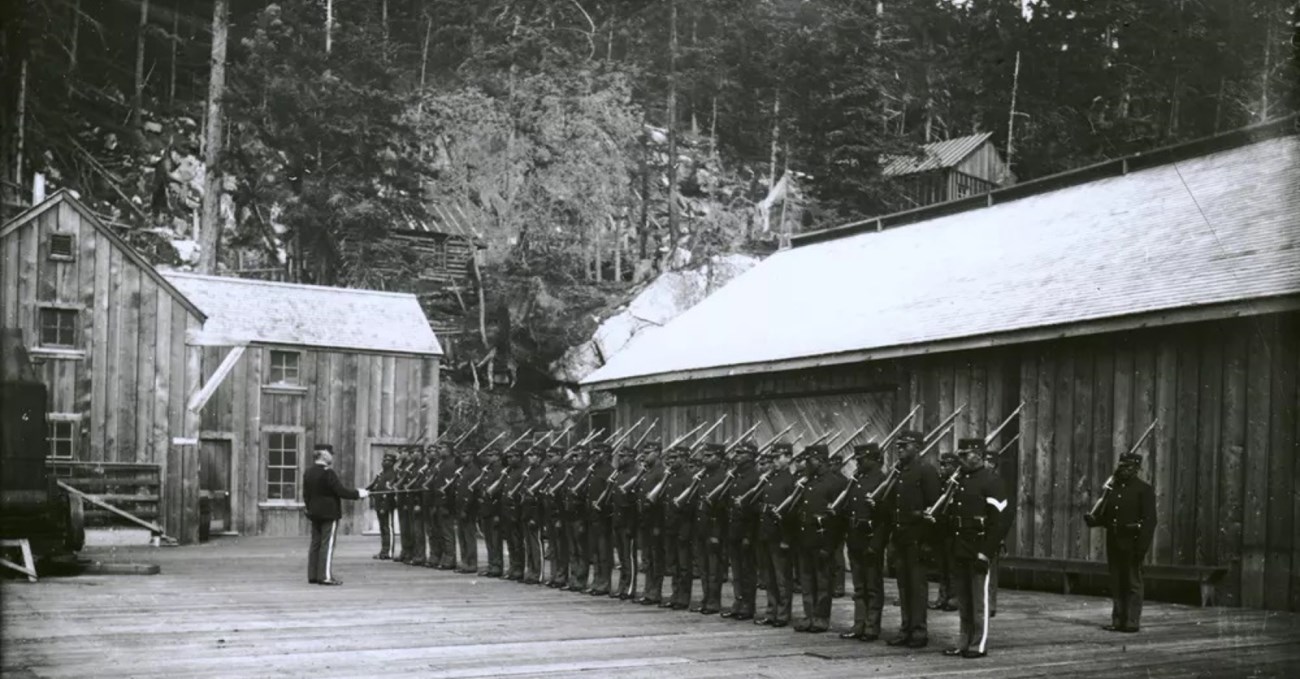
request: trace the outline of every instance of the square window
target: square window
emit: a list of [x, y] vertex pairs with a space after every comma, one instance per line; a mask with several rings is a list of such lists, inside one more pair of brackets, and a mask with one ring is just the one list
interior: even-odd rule
[[296, 352], [271, 350], [270, 355], [270, 362], [269, 383], [274, 384], [297, 384], [299, 380], [300, 353]]
[[49, 256], [54, 259], [71, 259], [75, 258], [75, 239], [73, 235], [69, 234], [51, 234]]
[[52, 419], [48, 421], [49, 427], [48, 439], [49, 449], [49, 457], [57, 459], [73, 459], [75, 455], [76, 421]]
[[298, 469], [298, 455], [299, 435], [295, 433], [268, 433], [267, 438], [267, 498], [275, 500], [297, 500], [296, 489]]
[[40, 345], [46, 347], [73, 348], [77, 346], [77, 335], [76, 328], [78, 313], [75, 309], [40, 308]]

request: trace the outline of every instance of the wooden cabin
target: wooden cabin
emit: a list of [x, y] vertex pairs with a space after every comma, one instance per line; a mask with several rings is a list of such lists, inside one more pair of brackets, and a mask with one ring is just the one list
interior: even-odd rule
[[[19, 328], [50, 392], [50, 445], [53, 462], [76, 478], [79, 471], [125, 469], [138, 481], [154, 477], [152, 503], [121, 499], [130, 513], [159, 522], [167, 534], [186, 542], [197, 540], [203, 520], [216, 532], [262, 535], [306, 535], [299, 483], [315, 442], [334, 444], [337, 467], [343, 482], [365, 486], [376, 472], [384, 451], [437, 431], [439, 344], [415, 295], [217, 277], [157, 271], [66, 192], [60, 192], [0, 228], [4, 267], [0, 279], [0, 318], [6, 328]], [[343, 530], [366, 530], [364, 503], [350, 503]], [[211, 518], [199, 511], [210, 505]]]
[[920, 207], [985, 193], [1015, 183], [1015, 177], [992, 141], [992, 133], [985, 132], [922, 145], [919, 155], [891, 156], [886, 158], [882, 168], [882, 174], [897, 181], [911, 207]]
[[57, 462], [139, 466], [167, 482], [161, 498], [155, 485], [152, 502], [135, 503], [128, 509], [147, 521], [157, 521], [170, 536], [198, 536], [197, 458], [192, 447], [183, 444], [197, 433], [198, 417], [185, 409], [186, 397], [200, 385], [200, 351], [186, 342], [187, 333], [199, 331], [207, 316], [68, 192], [60, 191], [0, 227], [0, 326], [19, 331], [49, 395], [48, 416], [51, 457]]
[[1214, 590], [1219, 604], [1300, 611], [1300, 417], [1300, 140], [1290, 119], [991, 192], [954, 212], [949, 205], [913, 212], [901, 226], [887, 218], [802, 237], [663, 327], [631, 344], [583, 381], [586, 388], [615, 394], [618, 424], [657, 416], [666, 437], [728, 414], [717, 436], [733, 436], [757, 421], [764, 437], [793, 422], [808, 433], [870, 425], [857, 442], [882, 436], [919, 403], [915, 428], [928, 430], [960, 405], [965, 407], [942, 451], [960, 437], [986, 434], [1023, 401], [1025, 409], [994, 445], [1020, 437], [1004, 456], [1000, 471], [1018, 501], [1007, 559], [1024, 569], [1005, 574], [1018, 583], [1103, 571], [1104, 535], [1083, 522], [1117, 458], [1156, 417], [1160, 421], [1144, 447], [1143, 473], [1157, 492], [1159, 522], [1148, 563], [1149, 592], [1192, 597], [1198, 585]]

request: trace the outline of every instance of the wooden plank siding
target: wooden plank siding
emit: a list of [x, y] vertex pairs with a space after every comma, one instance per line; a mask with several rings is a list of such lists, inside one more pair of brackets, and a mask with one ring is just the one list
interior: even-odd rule
[[[438, 360], [434, 357], [374, 354], [313, 349], [307, 347], [251, 345], [202, 411], [201, 431], [230, 435], [232, 451], [232, 524], [242, 535], [305, 536], [310, 526], [301, 519], [301, 487], [296, 501], [268, 501], [266, 487], [267, 435], [272, 432], [297, 433], [299, 477], [311, 462], [310, 453], [316, 443], [331, 443], [335, 450], [335, 468], [344, 484], [364, 487], [379, 470], [370, 468], [369, 449], [373, 441], [393, 442], [416, 441], [424, 431], [436, 431]], [[299, 383], [269, 385], [271, 351], [285, 351], [299, 355]], [[365, 523], [366, 503], [346, 503], [340, 529], [344, 534], [360, 532]], [[230, 349], [226, 347], [209, 347], [202, 350], [203, 375], [208, 378]], [[396, 390], [410, 391], [410, 384], [421, 385], [427, 374], [433, 377], [411, 397]]]
[[[168, 469], [171, 437], [187, 436], [183, 417], [173, 417], [172, 401], [184, 400], [200, 379], [194, 367], [176, 357], [185, 355], [186, 328], [201, 323], [197, 311], [114, 235], [65, 198], [6, 225], [0, 245], [0, 323], [20, 329], [38, 372], [50, 392], [49, 412], [76, 417], [74, 455], [76, 460], [156, 464], [163, 479], [177, 471]], [[56, 350], [41, 346], [40, 309], [45, 307], [76, 311], [74, 348]], [[161, 509], [158, 519], [170, 535], [196, 534], [187, 519], [180, 488]], [[49, 247], [54, 233], [73, 237], [72, 257], [54, 256]], [[191, 525], [196, 520], [197, 504], [190, 512]]]
[[1003, 474], [1017, 500], [1017, 515], [1007, 546], [1011, 555], [1104, 560], [1103, 534], [1088, 529], [1082, 520], [1111, 472], [1118, 452], [1127, 449], [1157, 415], [1161, 422], [1141, 450], [1146, 457], [1142, 474], [1156, 489], [1159, 521], [1149, 563], [1164, 565], [1222, 565], [1230, 571], [1218, 590], [1222, 604], [1299, 610], [1300, 500], [1300, 385], [1300, 312], [1272, 315], [842, 366], [633, 387], [617, 390], [616, 426], [624, 426], [642, 416], [664, 418], [660, 425], [666, 441], [696, 423], [729, 413], [728, 432], [740, 431], [761, 416], [760, 436], [768, 436], [788, 422], [852, 428], [869, 419], [868, 435], [879, 435], [908, 409], [913, 393], [924, 408], [917, 427], [931, 428], [955, 406], [966, 402], [973, 412], [959, 419], [960, 435], [982, 435], [1024, 399], [1022, 415], [1002, 441], [1019, 432], [1022, 438], [1003, 462]]

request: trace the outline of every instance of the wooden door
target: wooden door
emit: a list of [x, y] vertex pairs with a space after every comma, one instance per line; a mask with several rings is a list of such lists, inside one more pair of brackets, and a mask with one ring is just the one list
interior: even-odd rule
[[[361, 480], [363, 486], [370, 483], [382, 468], [382, 461], [385, 454], [390, 452], [395, 454], [399, 453], [399, 447], [394, 445], [371, 444], [368, 459], [368, 473]], [[378, 517], [375, 512], [369, 509], [369, 502], [364, 500], [365, 514], [363, 534], [379, 535]], [[393, 519], [394, 530], [401, 532], [396, 514]]]
[[231, 499], [231, 465], [232, 447], [230, 439], [202, 439], [200, 443], [200, 497], [208, 498], [211, 509], [210, 533], [215, 534], [233, 531], [233, 521]]

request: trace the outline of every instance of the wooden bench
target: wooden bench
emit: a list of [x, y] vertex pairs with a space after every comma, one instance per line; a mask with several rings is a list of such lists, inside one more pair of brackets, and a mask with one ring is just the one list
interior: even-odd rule
[[[1070, 594], [1076, 585], [1078, 576], [1083, 575], [1107, 576], [1109, 571], [1106, 563], [1088, 560], [1009, 556], [1003, 556], [1000, 560], [1000, 567], [1022, 570], [1062, 574], [1065, 594]], [[1202, 607], [1215, 605], [1215, 592], [1217, 584], [1225, 577], [1229, 569], [1222, 566], [1172, 565], [1143, 565], [1143, 573], [1146, 578], [1161, 580], [1195, 582], [1199, 585]]]

